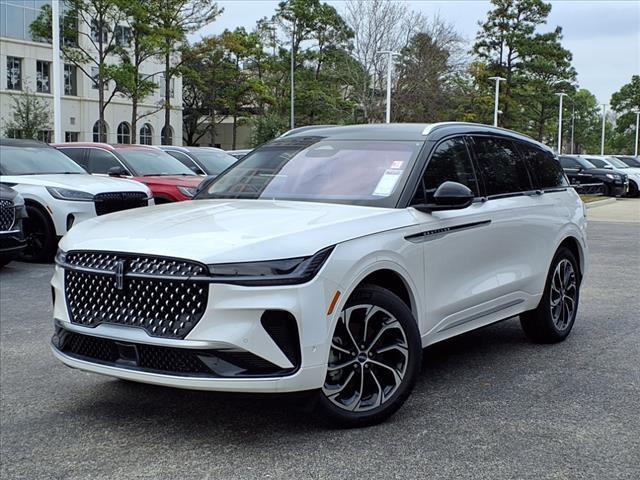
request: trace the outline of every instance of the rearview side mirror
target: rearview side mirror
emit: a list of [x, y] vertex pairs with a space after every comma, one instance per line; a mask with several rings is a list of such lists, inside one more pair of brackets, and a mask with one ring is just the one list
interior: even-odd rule
[[420, 204], [412, 206], [420, 211], [427, 213], [438, 211], [462, 209], [466, 208], [472, 204], [474, 198], [474, 194], [468, 187], [457, 182], [445, 181], [436, 189], [433, 198], [433, 203], [427, 204]]
[[127, 176], [130, 174], [129, 173], [126, 169], [121, 166], [116, 166], [109, 168], [107, 172], [109, 176], [114, 176], [118, 177], [123, 176]]

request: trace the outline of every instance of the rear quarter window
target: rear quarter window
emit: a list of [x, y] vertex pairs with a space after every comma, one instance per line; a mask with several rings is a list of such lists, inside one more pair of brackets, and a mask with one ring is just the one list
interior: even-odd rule
[[518, 147], [520, 151], [534, 183], [534, 187], [539, 189], [563, 187], [568, 186], [560, 163], [555, 159], [551, 153], [531, 145], [529, 145], [518, 141]]

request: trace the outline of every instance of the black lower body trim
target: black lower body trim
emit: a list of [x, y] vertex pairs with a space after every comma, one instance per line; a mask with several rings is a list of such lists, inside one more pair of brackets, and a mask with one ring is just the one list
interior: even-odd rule
[[53, 346], [62, 353], [70, 357], [89, 362], [124, 369], [177, 376], [195, 377], [226, 378], [278, 377], [294, 374], [298, 367], [283, 369], [272, 363], [247, 351], [192, 349], [160, 346], [120, 341], [89, 335], [85, 335], [56, 326], [52, 341]]

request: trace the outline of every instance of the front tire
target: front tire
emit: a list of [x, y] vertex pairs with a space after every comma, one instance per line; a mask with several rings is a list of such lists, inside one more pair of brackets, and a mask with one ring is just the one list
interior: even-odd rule
[[31, 205], [26, 206], [28, 217], [23, 220], [23, 229], [26, 242], [26, 246], [21, 255], [21, 259], [28, 262], [35, 262], [40, 263], [49, 262], [53, 259], [57, 244], [55, 231], [52, 222], [46, 213], [38, 207]]
[[537, 308], [520, 315], [521, 326], [529, 339], [537, 343], [554, 343], [562, 341], [569, 335], [575, 321], [579, 301], [580, 277], [578, 263], [573, 253], [567, 247], [562, 247], [557, 252], [551, 264], [542, 298]]
[[402, 300], [391, 292], [378, 286], [368, 285], [358, 288], [348, 300], [341, 313], [333, 335], [324, 387], [318, 392], [317, 409], [322, 418], [337, 426], [348, 427], [362, 427], [380, 423], [400, 408], [412, 390], [420, 370], [422, 353], [420, 334], [415, 320], [410, 310]]

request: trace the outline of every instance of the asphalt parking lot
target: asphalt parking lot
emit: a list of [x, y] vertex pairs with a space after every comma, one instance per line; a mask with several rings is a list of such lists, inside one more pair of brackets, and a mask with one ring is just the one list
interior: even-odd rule
[[426, 349], [422, 373], [415, 390], [403, 409], [385, 424], [362, 430], [329, 430], [298, 406], [298, 396], [251, 396], [184, 391], [129, 383], [69, 369], [55, 361], [48, 346], [52, 330], [49, 282], [52, 266], [15, 263], [0, 271], [0, 377], [1, 411], [0, 438], [1, 478], [56, 479], [122, 478], [177, 479], [275, 478], [308, 479], [410, 478], [537, 479], [640, 479], [640, 223], [608, 222], [605, 214], [588, 225], [591, 260], [574, 331], [566, 342], [549, 347], [527, 343], [516, 318]]

